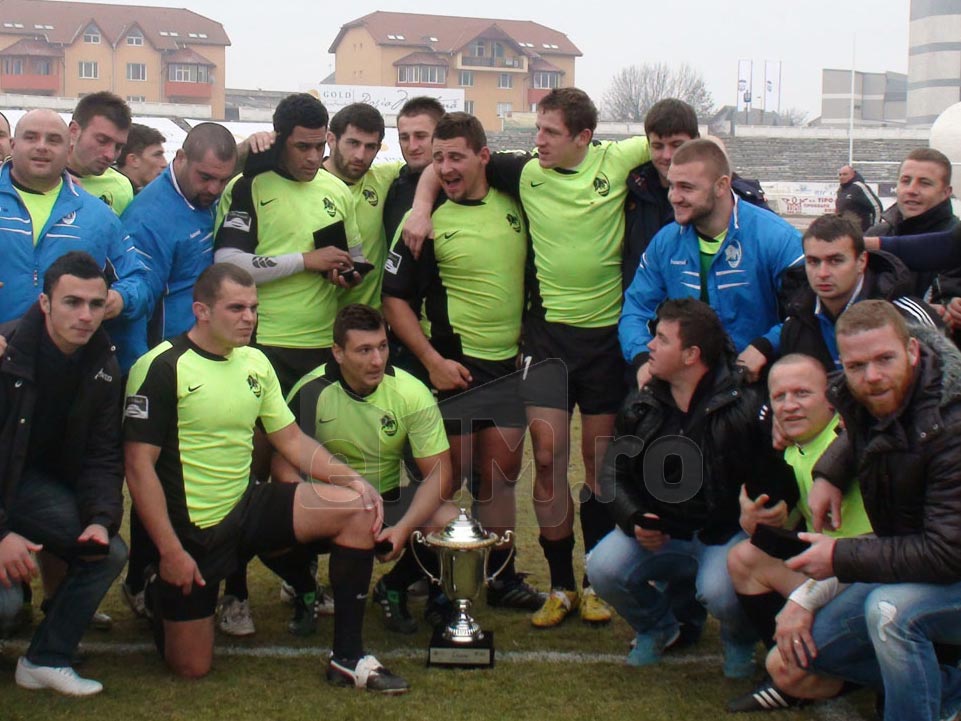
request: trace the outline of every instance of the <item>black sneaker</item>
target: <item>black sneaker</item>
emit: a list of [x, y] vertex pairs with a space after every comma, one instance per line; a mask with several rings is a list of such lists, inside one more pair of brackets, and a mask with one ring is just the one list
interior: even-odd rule
[[373, 602], [381, 607], [385, 626], [388, 630], [403, 634], [411, 634], [416, 633], [418, 627], [416, 621], [411, 615], [407, 607], [407, 595], [406, 591], [389, 590], [382, 579], [375, 585], [372, 597]]
[[316, 632], [317, 624], [317, 594], [313, 592], [295, 596], [292, 602], [294, 611], [292, 619], [288, 624], [288, 631], [293, 635], [303, 637], [312, 635]]
[[517, 573], [510, 577], [498, 579], [490, 583], [487, 590], [487, 602], [489, 606], [494, 607], [508, 608], [535, 611], [541, 607], [546, 599], [546, 594], [538, 591], [524, 580], [526, 573]]
[[727, 703], [726, 710], [733, 713], [738, 713], [760, 711], [771, 711], [795, 708], [800, 708], [807, 705], [808, 701], [794, 697], [779, 689], [770, 678], [766, 678], [764, 682], [752, 691], [748, 693], [733, 699]]
[[439, 593], [429, 598], [425, 605], [424, 614], [425, 621], [433, 628], [446, 625], [453, 612], [453, 607], [449, 599], [442, 593]]
[[336, 658], [332, 656], [326, 673], [328, 682], [336, 686], [361, 688], [373, 692], [392, 695], [404, 694], [409, 691], [409, 683], [401, 677], [393, 674], [387, 669], [372, 655], [366, 655], [355, 662]]

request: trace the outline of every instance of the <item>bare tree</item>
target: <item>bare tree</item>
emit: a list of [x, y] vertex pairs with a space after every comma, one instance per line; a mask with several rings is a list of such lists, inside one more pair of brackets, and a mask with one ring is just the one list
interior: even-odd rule
[[675, 68], [663, 63], [647, 63], [640, 65], [632, 65], [621, 69], [612, 79], [611, 84], [602, 99], [603, 115], [610, 120], [642, 122], [650, 107], [659, 100], [672, 97], [680, 99], [693, 106], [699, 117], [705, 117], [713, 114], [714, 100], [701, 74], [685, 63]]
[[809, 114], [806, 110], [793, 106], [785, 109], [779, 112], [779, 119], [781, 124], [794, 127], [795, 126], [803, 126]]

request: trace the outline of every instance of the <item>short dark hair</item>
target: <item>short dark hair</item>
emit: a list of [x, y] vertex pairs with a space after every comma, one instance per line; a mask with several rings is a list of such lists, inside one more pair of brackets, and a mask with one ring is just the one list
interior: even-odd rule
[[665, 301], [659, 308], [657, 314], [658, 323], [664, 320], [678, 322], [679, 335], [683, 348], [699, 347], [703, 363], [709, 367], [714, 367], [723, 355], [728, 339], [722, 324], [716, 313], [708, 304], [693, 298], [678, 298]]
[[560, 111], [565, 125], [571, 136], [575, 136], [585, 129], [590, 130], [592, 135], [597, 126], [598, 118], [598, 112], [594, 103], [584, 91], [574, 87], [554, 88], [538, 102], [537, 107], [538, 111], [547, 111], [556, 110]]
[[105, 284], [109, 289], [109, 282], [103, 269], [90, 254], [84, 251], [70, 251], [56, 259], [47, 269], [44, 274], [42, 291], [49, 298], [62, 276], [69, 275], [85, 280], [99, 278], [103, 280]]
[[253, 287], [255, 283], [253, 278], [248, 271], [234, 264], [221, 262], [212, 264], [205, 269], [196, 280], [193, 289], [193, 301], [202, 303], [209, 306], [214, 305], [219, 296], [221, 288], [226, 281], [231, 281], [243, 287]]
[[464, 138], [467, 144], [475, 153], [479, 153], [487, 144], [486, 134], [480, 121], [473, 115], [463, 112], [447, 113], [439, 119], [433, 133], [433, 139], [446, 140], [457, 138]]
[[117, 165], [122, 168], [126, 165], [126, 159], [129, 154], [141, 155], [147, 147], [158, 144], [162, 145], [166, 140], [165, 136], [157, 129], [137, 123], [132, 123], [126, 143], [121, 151], [117, 161]]
[[653, 133], [661, 137], [666, 137], [679, 134], [687, 135], [690, 139], [699, 138], [699, 130], [697, 116], [693, 107], [687, 103], [677, 98], [666, 98], [655, 103], [648, 111], [644, 120], [645, 134], [649, 136]]
[[132, 124], [132, 118], [130, 108], [122, 98], [108, 91], [100, 91], [86, 95], [79, 100], [72, 114], [72, 120], [78, 124], [84, 130], [94, 117], [103, 116], [121, 130], [129, 130]]
[[889, 325], [893, 327], [897, 336], [907, 348], [909, 341], [910, 335], [906, 321], [899, 311], [888, 301], [876, 299], [870, 299], [855, 303], [843, 312], [836, 322], [835, 331], [836, 336], [848, 336], [882, 328]]
[[375, 107], [366, 103], [353, 103], [342, 108], [330, 119], [329, 130], [338, 140], [346, 131], [349, 125], [364, 133], [378, 133], [379, 141], [383, 141], [385, 134], [385, 125], [383, 116]]
[[825, 242], [834, 242], [844, 237], [851, 237], [855, 254], [858, 258], [865, 250], [864, 238], [860, 226], [847, 217], [834, 214], [826, 214], [816, 218], [808, 227], [802, 237], [802, 248], [805, 241], [812, 238]]
[[731, 169], [729, 160], [723, 149], [715, 142], [706, 138], [700, 138], [687, 141], [676, 151], [672, 158], [672, 164], [681, 165], [693, 162], [702, 162], [716, 172], [716, 178], [725, 176], [731, 177]]
[[348, 332], [352, 330], [367, 331], [375, 331], [386, 327], [385, 319], [379, 311], [368, 305], [353, 303], [340, 309], [335, 318], [333, 328], [333, 342], [341, 348], [346, 346]]
[[430, 116], [435, 123], [445, 114], [446, 110], [440, 101], [433, 97], [427, 96], [417, 96], [406, 101], [401, 107], [396, 117], [410, 117], [425, 114]]
[[287, 96], [278, 103], [272, 118], [274, 130], [277, 134], [279, 143], [285, 142], [295, 127], [299, 126], [311, 129], [327, 128], [329, 120], [328, 111], [319, 99], [308, 93], [296, 93]]
[[933, 148], [917, 148], [909, 153], [904, 160], [912, 160], [922, 162], [930, 162], [941, 166], [944, 173], [945, 181], [945, 185], [950, 185], [952, 178], [952, 166], [951, 162], [947, 156], [941, 152]]
[[237, 144], [232, 134], [223, 126], [218, 123], [210, 122], [204, 122], [195, 126], [189, 131], [183, 144], [183, 149], [187, 159], [193, 162], [198, 162], [203, 160], [209, 150], [213, 153], [218, 160], [225, 162], [234, 160], [237, 156]]

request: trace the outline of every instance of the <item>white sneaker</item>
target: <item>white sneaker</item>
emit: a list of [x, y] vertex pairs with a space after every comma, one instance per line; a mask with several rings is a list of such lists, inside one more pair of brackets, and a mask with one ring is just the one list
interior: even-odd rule
[[103, 685], [96, 680], [82, 678], [70, 666], [60, 667], [39, 666], [31, 663], [25, 657], [21, 657], [18, 662], [15, 674], [15, 680], [17, 685], [23, 688], [34, 690], [45, 689], [52, 689], [66, 695], [75, 696], [88, 696], [96, 694], [103, 690]]
[[137, 618], [147, 618], [148, 616], [145, 604], [145, 594], [143, 589], [135, 594], [126, 583], [120, 583], [121, 594], [124, 601]]
[[217, 626], [223, 633], [234, 636], [241, 637], [253, 635], [256, 631], [250, 609], [249, 600], [240, 601], [232, 595], [226, 595], [220, 601], [217, 611]]

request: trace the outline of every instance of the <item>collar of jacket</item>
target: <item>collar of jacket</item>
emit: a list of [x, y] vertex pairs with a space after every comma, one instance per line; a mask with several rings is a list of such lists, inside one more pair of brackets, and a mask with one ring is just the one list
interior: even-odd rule
[[[733, 366], [727, 353], [722, 360], [715, 369], [704, 377], [701, 382], [707, 380], [710, 385], [707, 389], [695, 391], [695, 396], [699, 395], [701, 400], [689, 409], [689, 413], [701, 413], [707, 416], [735, 401], [741, 394], [741, 387], [743, 383], [743, 375]], [[668, 382], [654, 378], [639, 392], [636, 403], [641, 405], [658, 406], [675, 406]], [[691, 400], [699, 400], [695, 397]]]
[[[8, 340], [8, 347], [0, 365], [0, 371], [20, 377], [31, 382], [35, 380], [35, 364], [45, 326], [44, 316], [37, 302], [18, 320], [4, 326], [4, 331]], [[116, 350], [101, 325], [82, 351], [88, 354], [88, 358], [99, 359]]]
[[643, 202], [660, 204], [667, 201], [667, 189], [660, 186], [660, 176], [652, 161], [648, 161], [630, 172], [627, 181], [628, 192]]
[[954, 218], [953, 209], [950, 198], [949, 198], [919, 215], [911, 218], [904, 218], [895, 204], [895, 212], [892, 224], [892, 234], [897, 236], [914, 235], [946, 229]]

